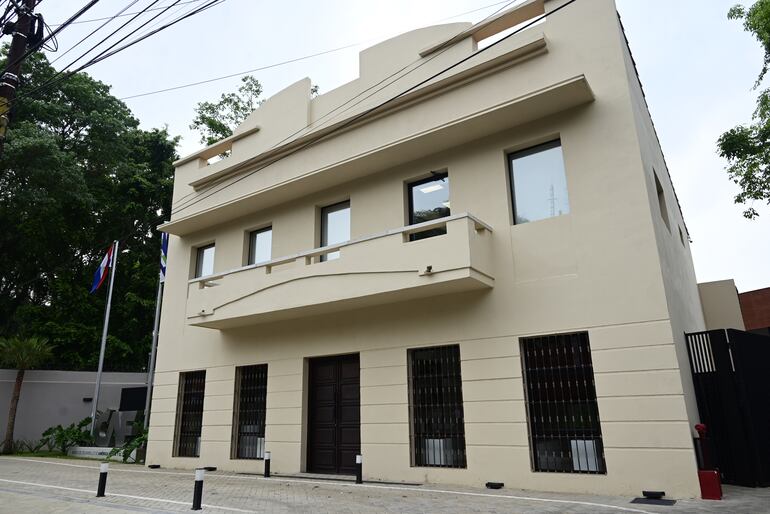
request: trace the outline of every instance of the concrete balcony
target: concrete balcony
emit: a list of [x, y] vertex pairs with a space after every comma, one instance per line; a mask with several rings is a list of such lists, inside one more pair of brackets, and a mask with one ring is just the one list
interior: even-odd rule
[[[194, 326], [218, 329], [225, 329], [273, 321], [321, 314], [438, 295], [488, 288], [494, 285], [491, 252], [492, 236], [490, 227], [470, 214], [460, 214], [428, 222], [390, 230], [343, 243], [315, 249], [214, 275], [191, 280], [188, 285], [187, 323]], [[437, 229], [446, 229], [446, 234], [411, 241], [410, 235]], [[321, 262], [321, 256], [339, 251], [339, 258]]]

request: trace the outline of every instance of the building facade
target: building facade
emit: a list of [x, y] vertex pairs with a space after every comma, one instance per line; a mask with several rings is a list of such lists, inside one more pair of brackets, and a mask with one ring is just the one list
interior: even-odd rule
[[740, 297], [734, 279], [726, 279], [698, 284], [699, 294], [704, 317], [705, 326], [707, 330], [731, 328], [738, 330], [746, 330]]
[[730, 328], [747, 331], [763, 335], [770, 335], [770, 288], [765, 288], [739, 293], [733, 279], [727, 279], [698, 284], [699, 292], [707, 330]]
[[[268, 99], [227, 139], [177, 162], [171, 221], [161, 227], [171, 235], [153, 399], [147, 462], [176, 467], [216, 466], [224, 470], [262, 472], [264, 450], [271, 451], [273, 472], [351, 473], [357, 453], [363, 456], [364, 479], [474, 485], [496, 480], [512, 488], [638, 495], [642, 489], [665, 490], [669, 496], [692, 497], [699, 493], [691, 428], [698, 420], [683, 333], [704, 329], [687, 233], [613, 0], [533, 0], [475, 25], [460, 23], [421, 28], [362, 51], [358, 79], [312, 98], [310, 79], [301, 80]], [[538, 20], [546, 18], [502, 40], [501, 31]]]

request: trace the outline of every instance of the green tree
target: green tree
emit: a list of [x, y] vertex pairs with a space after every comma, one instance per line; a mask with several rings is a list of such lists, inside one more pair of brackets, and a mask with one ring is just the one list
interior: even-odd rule
[[105, 298], [105, 287], [91, 296], [89, 289], [95, 269], [113, 238], [121, 240], [105, 366], [105, 370], [136, 371], [145, 368], [151, 339], [152, 318], [157, 281], [160, 238], [154, 227], [169, 215], [177, 139], [170, 137], [166, 129], [143, 130], [126, 105], [110, 94], [110, 87], [83, 73], [26, 97], [25, 92], [37, 88], [56, 73], [42, 53], [30, 55], [21, 76], [20, 99], [13, 107], [12, 118], [4, 153], [0, 158], [0, 280], [0, 336], [20, 335], [42, 337], [55, 346], [54, 355], [57, 366], [64, 369], [96, 370]]
[[[254, 76], [248, 75], [241, 78], [241, 83], [236, 92], [222, 94], [218, 102], [210, 102], [206, 101], [198, 103], [195, 109], [195, 116], [189, 128], [198, 131], [201, 135], [200, 143], [210, 145], [233, 134], [233, 132], [246, 118], [251, 113], [265, 101], [260, 99], [263, 92], [262, 85]], [[319, 92], [319, 86], [313, 85], [311, 89], [311, 95], [316, 96]]]
[[[756, 218], [759, 214], [750, 204], [755, 201], [761, 201], [770, 204], [770, 89], [764, 89], [759, 96], [752, 123], [735, 127], [722, 134], [718, 140], [718, 153], [728, 161], [727, 174], [741, 189], [734, 199], [736, 203], [749, 204], [743, 215], [750, 219]], [[764, 61], [757, 80], [754, 85], [755, 89], [759, 88], [770, 67], [770, 0], [758, 0], [749, 8], [737, 5], [730, 9], [728, 19], [742, 20], [744, 29], [755, 36], [764, 49]]]
[[233, 134], [234, 129], [252, 112], [263, 102], [259, 98], [263, 91], [261, 84], [255, 77], [248, 75], [241, 78], [242, 83], [238, 88], [237, 92], [222, 94], [218, 102], [200, 102], [195, 109], [195, 116], [189, 129], [200, 131], [202, 144], [210, 145]]
[[2, 447], [2, 453], [8, 454], [13, 452], [13, 439], [18, 405], [25, 373], [29, 369], [34, 369], [52, 358], [52, 348], [47, 341], [37, 338], [23, 338], [14, 337], [0, 340], [0, 363], [4, 366], [17, 370], [17, 374], [9, 408], [8, 419], [4, 441]]

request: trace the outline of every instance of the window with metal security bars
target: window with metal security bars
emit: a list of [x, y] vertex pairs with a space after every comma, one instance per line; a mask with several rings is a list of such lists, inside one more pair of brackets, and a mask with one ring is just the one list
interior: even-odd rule
[[533, 337], [522, 339], [520, 345], [526, 397], [533, 471], [604, 474], [606, 471], [588, 333], [575, 333]]
[[463, 404], [459, 346], [453, 345], [409, 350], [408, 357], [408, 368], [410, 403], [410, 421], [411, 465], [421, 467], [466, 468], [466, 457]]
[[174, 456], [185, 457], [198, 457], [200, 453], [200, 447], [206, 370], [180, 373], [175, 434], [175, 449]]
[[266, 397], [267, 387], [267, 363], [258, 365], [236, 367], [232, 452], [232, 459], [264, 459], [265, 443]]

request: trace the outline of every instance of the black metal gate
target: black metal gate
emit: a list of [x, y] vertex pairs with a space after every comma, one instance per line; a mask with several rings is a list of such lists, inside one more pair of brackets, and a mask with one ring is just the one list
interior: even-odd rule
[[715, 451], [714, 460], [724, 483], [752, 487], [770, 485], [770, 338], [733, 329], [726, 329], [686, 334], [688, 352], [698, 407], [701, 420], [706, 426]]

